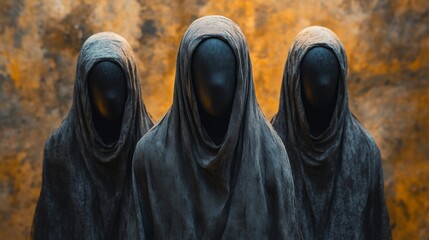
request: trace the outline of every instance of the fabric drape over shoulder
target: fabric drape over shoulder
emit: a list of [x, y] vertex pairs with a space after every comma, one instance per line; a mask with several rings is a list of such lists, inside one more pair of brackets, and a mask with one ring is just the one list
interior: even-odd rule
[[[162, 120], [138, 142], [133, 161], [133, 189], [136, 212], [128, 225], [129, 238], [169, 239], [295, 239], [298, 235], [295, 210], [293, 182], [288, 158], [281, 140], [264, 117], [256, 101], [250, 60], [245, 38], [238, 26], [227, 18], [220, 16], [207, 16], [194, 21], [186, 31], [180, 45], [177, 60], [173, 104]], [[201, 122], [191, 77], [191, 60], [193, 52], [202, 41], [209, 38], [217, 38], [229, 44], [235, 55], [237, 64], [237, 84], [228, 129], [223, 143], [217, 146], [207, 134]]]
[[[114, 238], [118, 231], [118, 226], [123, 209], [127, 209], [128, 200], [131, 187], [131, 174], [132, 156], [137, 142], [152, 125], [152, 121], [146, 110], [142, 100], [136, 65], [132, 49], [126, 40], [115, 33], [103, 32], [94, 35], [87, 39], [83, 45], [78, 58], [74, 90], [73, 102], [70, 112], [59, 128], [55, 130], [46, 143], [44, 151], [42, 188], [36, 209], [33, 223], [32, 238], [37, 239], [101, 239]], [[87, 77], [92, 67], [97, 63], [102, 61], [110, 61], [119, 65], [122, 69], [126, 77], [128, 88], [128, 95], [125, 105], [120, 133], [118, 141], [111, 145], [106, 145], [99, 136], [94, 127], [91, 114], [91, 106], [88, 88]]]
[[[348, 107], [348, 97], [346, 80], [347, 72], [347, 59], [343, 44], [332, 31], [324, 27], [314, 26], [305, 29], [299, 33], [290, 49], [284, 72], [281, 93], [279, 111], [272, 121], [274, 127], [282, 139], [288, 152], [293, 173], [297, 202], [298, 214], [304, 239], [390, 239], [390, 229], [388, 215], [385, 202], [381, 159], [379, 151], [373, 139], [369, 134], [353, 116]], [[325, 47], [333, 52], [339, 63], [341, 71], [336, 106], [329, 127], [319, 137], [312, 136], [306, 119], [304, 107], [301, 99], [300, 68], [301, 62], [307, 52], [314, 47]]]

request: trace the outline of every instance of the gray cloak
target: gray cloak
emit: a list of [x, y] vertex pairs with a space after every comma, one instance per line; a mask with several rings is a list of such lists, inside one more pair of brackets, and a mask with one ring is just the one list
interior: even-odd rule
[[[103, 32], [94, 35], [87, 39], [83, 45], [78, 58], [72, 106], [69, 113], [59, 128], [54, 131], [47, 141], [44, 150], [42, 187], [33, 222], [32, 239], [99, 239], [114, 238], [118, 232], [118, 224], [122, 221], [123, 209], [127, 209], [128, 200], [131, 189], [131, 176], [132, 156], [137, 142], [152, 125], [152, 121], [143, 104], [134, 56], [132, 49], [126, 40], [115, 33]], [[118, 141], [111, 145], [107, 145], [103, 142], [93, 126], [90, 101], [88, 90], [87, 77], [92, 67], [100, 61], [110, 61], [120, 65], [126, 77], [128, 88], [128, 96], [125, 104], [120, 135]]]
[[[290, 49], [284, 71], [281, 93], [279, 111], [273, 119], [272, 124], [282, 139], [287, 149], [294, 177], [298, 214], [304, 239], [390, 239], [390, 234], [389, 220], [384, 197], [382, 165], [379, 151], [373, 139], [351, 113], [348, 106], [348, 97], [346, 80], [347, 72], [347, 59], [343, 44], [332, 31], [326, 28], [316, 26], [307, 28], [299, 33]], [[311, 136], [301, 98], [300, 69], [301, 62], [307, 52], [312, 48], [318, 46], [325, 47], [331, 50], [337, 58], [340, 65], [340, 76], [337, 100], [334, 112], [328, 129], [318, 137]]]
[[[185, 33], [178, 51], [173, 104], [161, 121], [138, 142], [134, 155], [133, 162], [133, 190], [136, 214], [132, 215], [128, 227], [129, 238], [141, 239], [294, 239], [299, 236], [297, 227], [292, 176], [288, 158], [281, 140], [264, 117], [256, 101], [250, 59], [245, 38], [239, 27], [229, 19], [221, 16], [207, 16], [194, 21]], [[237, 64], [237, 84], [228, 129], [223, 143], [217, 146], [207, 134], [200, 120], [191, 77], [191, 57], [200, 42], [208, 38], [218, 38], [229, 44], [235, 55]]]

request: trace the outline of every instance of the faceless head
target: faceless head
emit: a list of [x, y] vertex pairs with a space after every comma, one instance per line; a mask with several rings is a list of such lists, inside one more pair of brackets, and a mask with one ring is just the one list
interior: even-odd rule
[[308, 51], [301, 63], [300, 70], [302, 94], [302, 98], [306, 109], [313, 109], [319, 111], [325, 110], [334, 105], [335, 106], [338, 88], [340, 69], [338, 61], [334, 54], [329, 49], [322, 47], [315, 47]]
[[210, 38], [200, 43], [194, 52], [192, 58], [192, 72], [193, 86], [199, 107], [213, 117], [218, 117], [230, 112], [234, 99], [236, 84], [236, 76], [237, 72], [236, 67], [236, 61], [234, 53], [228, 44], [221, 40], [216, 38]]
[[127, 98], [127, 86], [126, 77], [120, 66], [110, 61], [102, 61], [93, 66], [88, 76], [89, 95], [91, 100], [91, 105], [93, 113], [98, 115], [104, 120], [110, 122], [116, 122], [121, 120]]

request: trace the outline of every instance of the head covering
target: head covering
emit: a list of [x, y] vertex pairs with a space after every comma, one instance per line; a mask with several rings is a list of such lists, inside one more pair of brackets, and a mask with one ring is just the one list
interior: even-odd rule
[[[70, 112], [59, 128], [55, 130], [46, 143], [44, 151], [42, 188], [33, 222], [32, 237], [36, 239], [104, 239], [115, 230], [114, 225], [126, 201], [125, 192], [130, 192], [131, 186], [131, 172], [132, 156], [137, 142], [152, 125], [152, 121], [143, 104], [134, 55], [131, 47], [123, 37], [111, 32], [103, 32], [94, 35], [87, 39], [83, 45], [78, 58], [74, 90], [73, 102]], [[105, 144], [94, 128], [88, 86], [87, 78], [92, 67], [102, 61], [110, 61], [119, 65], [122, 69], [126, 77], [128, 93], [123, 114], [120, 134], [117, 142], [111, 145]]]
[[[346, 239], [385, 239], [390, 237], [390, 230], [384, 196], [382, 167], [379, 150], [371, 136], [354, 117], [349, 109], [346, 80], [347, 72], [347, 59], [343, 44], [333, 32], [325, 27], [313, 26], [303, 30], [297, 35], [289, 52], [284, 71], [281, 93], [279, 111], [273, 119], [272, 124], [282, 139], [287, 149], [293, 171], [298, 210], [304, 239], [336, 239], [340, 237]], [[314, 47], [323, 47], [329, 49], [337, 58], [340, 68], [340, 74], [337, 101], [329, 126], [320, 136], [311, 136], [301, 96], [300, 64], [307, 52]]]
[[[185, 32], [178, 51], [173, 104], [165, 116], [137, 145], [133, 161], [133, 189], [137, 212], [130, 224], [128, 234], [135, 233], [131, 238], [166, 239], [172, 238], [187, 239], [294, 239], [298, 236], [295, 212], [293, 182], [287, 155], [281, 140], [264, 117], [256, 101], [250, 59], [245, 38], [239, 27], [228, 18], [220, 16], [208, 16], [195, 20]], [[228, 129], [223, 143], [217, 146], [207, 134], [201, 122], [191, 76], [191, 62], [192, 54], [200, 43], [209, 38], [217, 38], [228, 44], [234, 52], [237, 65], [237, 84]]]

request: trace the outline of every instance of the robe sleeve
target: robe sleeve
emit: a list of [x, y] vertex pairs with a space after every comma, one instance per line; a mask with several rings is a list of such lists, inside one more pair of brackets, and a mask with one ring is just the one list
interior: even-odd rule
[[72, 213], [66, 211], [69, 211], [59, 204], [66, 201], [61, 189], [57, 186], [63, 186], [59, 182], [64, 176], [57, 158], [55, 142], [53, 139], [49, 139], [45, 145], [43, 157], [42, 187], [39, 199], [35, 211], [31, 233], [31, 239], [53, 239], [62, 236], [66, 238], [71, 236], [65, 236], [63, 229], [67, 224], [67, 220], [64, 216]]
[[[268, 184], [269, 190], [271, 187], [271, 199], [270, 203], [272, 210], [272, 230], [276, 238], [281, 239], [302, 239], [302, 235], [299, 228], [298, 223], [298, 218], [295, 200], [295, 195], [292, 174], [290, 171], [290, 167], [285, 167], [283, 164], [283, 167], [277, 168], [283, 170], [279, 173], [286, 175], [283, 179], [286, 179], [286, 182], [273, 181], [271, 184]], [[287, 158], [287, 165], [289, 165], [289, 161]], [[283, 211], [278, 211], [281, 209]]]
[[147, 196], [143, 196], [146, 192], [146, 177], [144, 167], [142, 163], [142, 153], [137, 146], [133, 156], [132, 179], [132, 186], [131, 195], [128, 213], [128, 217], [126, 223], [125, 231], [122, 236], [122, 239], [130, 239], [128, 240], [137, 239], [146, 239], [145, 232], [143, 215], [142, 212], [143, 208], [143, 204], [142, 199], [148, 199]]
[[[280, 146], [279, 148], [269, 151], [269, 155], [283, 153], [272, 161], [266, 161], [266, 183], [268, 196], [270, 196], [269, 204], [269, 208], [271, 208], [271, 217], [272, 215], [271, 224], [271, 233], [273, 234], [273, 238], [278, 239], [302, 239], [302, 235], [299, 228], [297, 211], [296, 206], [295, 193], [292, 173], [288, 156], [286, 150], [282, 145], [274, 144], [268, 144], [271, 148], [274, 146]], [[273, 141], [281, 142], [280, 138], [275, 137]], [[280, 178], [275, 176], [283, 176]]]
[[383, 172], [381, 158], [379, 150], [375, 146], [375, 164], [373, 185], [370, 198], [371, 198], [370, 205], [369, 216], [367, 216], [369, 225], [368, 226], [368, 235], [367, 239], [378, 239], [383, 240], [388, 239], [392, 239], [388, 213], [384, 193], [384, 187]]

